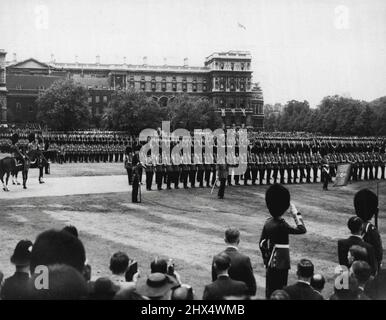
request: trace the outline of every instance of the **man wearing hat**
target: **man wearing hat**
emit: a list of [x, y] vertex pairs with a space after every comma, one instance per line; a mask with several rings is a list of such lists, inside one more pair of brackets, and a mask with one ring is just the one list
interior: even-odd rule
[[172, 289], [179, 286], [177, 282], [173, 280], [173, 278], [165, 274], [161, 273], [152, 273], [146, 278], [141, 278], [137, 281], [136, 286], [136, 293], [151, 300], [171, 300]]
[[6, 300], [14, 300], [25, 299], [27, 295], [27, 291], [28, 283], [30, 276], [30, 258], [32, 247], [32, 242], [28, 240], [21, 240], [16, 246], [13, 254], [10, 260], [12, 264], [14, 264], [16, 268], [14, 275], [6, 279], [1, 290], [1, 299]]

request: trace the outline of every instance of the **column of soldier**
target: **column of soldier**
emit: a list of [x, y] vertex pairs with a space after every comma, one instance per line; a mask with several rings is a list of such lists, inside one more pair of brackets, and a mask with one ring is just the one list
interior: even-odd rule
[[[238, 156], [238, 150], [228, 163], [230, 167], [227, 181], [228, 186], [237, 185], [257, 185], [279, 183], [283, 184], [314, 183], [321, 182], [321, 169], [323, 163], [327, 163], [330, 170], [330, 178], [336, 175], [338, 164], [351, 163], [351, 170], [350, 179], [354, 181], [380, 179], [385, 179], [385, 170], [386, 158], [384, 142], [374, 141], [365, 144], [361, 147], [342, 143], [337, 144], [326, 142], [322, 140], [315, 143], [305, 143], [301, 140], [294, 140], [290, 142], [285, 140], [267, 141], [260, 140], [249, 146], [247, 154]], [[215, 158], [206, 164], [204, 153], [201, 160], [190, 164], [173, 164], [173, 158], [170, 164], [163, 164], [160, 157], [157, 163], [148, 162], [145, 168], [146, 189], [151, 190], [154, 179], [158, 190], [162, 190], [166, 185], [166, 189], [178, 189], [181, 184], [183, 188], [212, 187], [216, 180], [216, 167]], [[244, 175], [236, 175], [232, 166], [244, 164], [246, 168]], [[131, 170], [130, 159], [133, 155], [129, 147], [131, 155], [126, 159], [125, 164], [130, 180]]]

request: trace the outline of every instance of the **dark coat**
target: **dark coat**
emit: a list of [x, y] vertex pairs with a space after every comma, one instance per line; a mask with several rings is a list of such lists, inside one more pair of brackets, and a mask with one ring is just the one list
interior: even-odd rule
[[321, 294], [312, 288], [309, 284], [302, 282], [297, 282], [296, 284], [285, 287], [283, 290], [287, 292], [290, 297], [291, 300], [323, 300], [323, 298]]
[[[233, 247], [228, 247], [224, 252], [230, 257], [231, 261], [231, 266], [228, 273], [231, 279], [244, 282], [248, 288], [248, 295], [256, 295], [256, 281], [254, 276], [252, 267], [251, 262], [249, 257], [243, 254]], [[215, 281], [217, 277], [212, 263], [212, 281]]]
[[6, 300], [15, 300], [26, 299], [28, 290], [29, 274], [22, 272], [16, 272], [10, 277], [5, 280], [3, 286], [1, 290], [1, 299]]
[[356, 236], [351, 236], [347, 239], [344, 239], [338, 240], [338, 252], [339, 264], [344, 266], [349, 267], [348, 258], [348, 253], [351, 246], [356, 245], [360, 246], [366, 249], [367, 251], [367, 255], [368, 257], [366, 261], [370, 266], [372, 270], [372, 272], [374, 275], [377, 269], [377, 263], [375, 257], [374, 250], [372, 246], [360, 238]]
[[240, 281], [233, 280], [228, 276], [223, 275], [218, 277], [217, 280], [210, 284], [205, 286], [203, 296], [203, 300], [223, 300], [227, 296], [244, 296], [248, 294], [248, 289], [245, 283]]

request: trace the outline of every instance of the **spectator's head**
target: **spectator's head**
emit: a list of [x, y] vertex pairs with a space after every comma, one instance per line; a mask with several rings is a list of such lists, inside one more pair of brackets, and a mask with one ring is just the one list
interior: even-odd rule
[[360, 235], [362, 231], [363, 225], [363, 220], [360, 218], [356, 216], [352, 216], [348, 221], [347, 225], [352, 235]]
[[282, 290], [276, 290], [271, 294], [270, 299], [271, 300], [290, 300], [290, 297], [286, 291]]
[[36, 266], [41, 265], [49, 266], [55, 264], [65, 264], [73, 267], [77, 270], [82, 273], [84, 268], [86, 258], [84, 246], [79, 239], [66, 232], [55, 230], [49, 230], [39, 234], [33, 246], [31, 254], [31, 263], [30, 265], [32, 274], [34, 271]]
[[137, 281], [136, 286], [136, 292], [140, 295], [148, 298], [153, 300], [170, 300], [171, 294], [171, 289], [175, 287], [176, 283], [169, 277], [165, 274], [161, 273], [152, 273], [146, 278], [141, 278]]
[[[88, 291], [86, 282], [81, 273], [71, 266], [62, 264], [53, 264], [48, 266], [48, 288], [38, 289], [36, 288], [35, 283], [40, 275], [37, 274], [32, 277], [29, 283], [30, 293], [30, 298], [38, 300], [78, 300], [87, 298]], [[45, 283], [42, 280], [42, 285]]]
[[151, 263], [150, 268], [151, 266], [151, 273], [162, 273], [166, 274], [167, 272], [168, 264], [166, 260], [167, 259], [159, 259], [157, 256]]
[[351, 275], [355, 277], [355, 278], [358, 282], [358, 285], [363, 287], [368, 281], [371, 275], [371, 268], [367, 262], [363, 261], [354, 261], [350, 269], [351, 273]]
[[370, 190], [366, 188], [359, 191], [355, 194], [354, 199], [354, 206], [356, 213], [357, 216], [360, 217], [363, 221], [367, 221], [371, 220], [374, 215], [378, 213], [378, 198], [375, 193]]
[[120, 275], [125, 273], [128, 267], [129, 263], [129, 257], [124, 253], [120, 251], [115, 253], [114, 253], [110, 260], [110, 267], [109, 267], [112, 273], [116, 275]]
[[10, 259], [11, 263], [15, 265], [18, 268], [28, 267], [30, 264], [31, 255], [32, 247], [33, 243], [29, 240], [22, 240], [17, 243], [17, 244], [14, 250], [14, 252]]
[[115, 295], [118, 291], [119, 287], [113, 283], [110, 279], [106, 277], [101, 277], [103, 278], [100, 278], [95, 281], [93, 291], [92, 298], [98, 300], [109, 300], [113, 299]]
[[[358, 288], [358, 283], [355, 277], [350, 277], [348, 271], [344, 271], [343, 273], [339, 275], [339, 280], [338, 277], [335, 281], [334, 290], [334, 295], [329, 299], [334, 300], [354, 300], [357, 298]], [[342, 280], [343, 278], [343, 282], [342, 284]]]
[[238, 245], [240, 240], [240, 232], [238, 229], [234, 228], [228, 228], [225, 232], [225, 243], [231, 245]]
[[180, 285], [182, 286], [176, 288], [172, 291], [171, 300], [194, 300], [194, 295], [192, 287], [188, 285], [184, 284]]
[[270, 213], [273, 217], [279, 217], [284, 214], [287, 209], [289, 208], [290, 204], [290, 194], [287, 188], [279, 184], [274, 184], [267, 189], [265, 196], [266, 204], [268, 209]]
[[61, 230], [67, 232], [74, 236], [74, 237], [78, 238], [78, 231], [76, 227], [72, 225], [68, 225], [66, 226]]
[[213, 264], [214, 268], [216, 271], [217, 275], [222, 274], [227, 272], [231, 265], [231, 260], [229, 256], [225, 253], [224, 252], [215, 256], [213, 260]]
[[317, 291], [321, 293], [324, 288], [325, 284], [325, 279], [323, 275], [321, 274], [314, 274], [311, 279], [310, 285]]
[[313, 277], [314, 271], [314, 266], [310, 260], [306, 259], [301, 259], [297, 267], [297, 275], [299, 280], [310, 282], [312, 277]]
[[350, 247], [348, 253], [348, 262], [350, 266], [351, 266], [354, 261], [367, 261], [368, 256], [366, 248], [363, 247], [358, 245], [354, 245]]

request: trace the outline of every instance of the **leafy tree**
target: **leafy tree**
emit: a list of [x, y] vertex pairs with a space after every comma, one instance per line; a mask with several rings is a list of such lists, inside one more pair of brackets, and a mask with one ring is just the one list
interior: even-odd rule
[[76, 84], [71, 80], [61, 80], [55, 82], [43, 93], [38, 97], [37, 102], [38, 109], [37, 116], [37, 120], [43, 124], [55, 130], [66, 131], [79, 129], [88, 127], [90, 119], [90, 113], [87, 98], [88, 100], [88, 92], [84, 87]]
[[171, 129], [173, 130], [177, 128], [184, 128], [191, 131], [195, 129], [207, 129], [205, 128], [214, 129], [221, 128], [222, 124], [221, 118], [215, 107], [210, 103], [209, 99], [190, 96], [184, 94], [176, 96], [172, 101], [170, 101], [167, 107], [166, 117], [171, 123]]
[[143, 92], [129, 91], [118, 91], [112, 96], [105, 114], [103, 115], [102, 120], [106, 128], [123, 131], [127, 131], [136, 135], [140, 133], [140, 131], [146, 128], [153, 128], [155, 129], [161, 125], [161, 121], [165, 118], [165, 110], [160, 107], [158, 103], [147, 97]]

